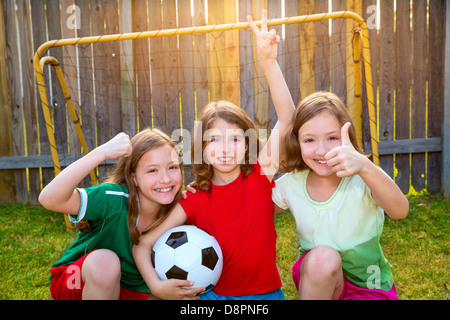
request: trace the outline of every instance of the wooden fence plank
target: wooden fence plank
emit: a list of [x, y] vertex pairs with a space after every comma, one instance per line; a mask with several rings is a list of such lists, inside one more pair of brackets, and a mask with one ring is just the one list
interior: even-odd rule
[[[160, 129], [165, 132], [167, 131], [166, 122], [166, 116], [164, 92], [164, 61], [163, 40], [160, 36], [155, 38], [151, 38], [150, 43], [150, 61], [151, 65], [152, 101], [153, 123], [153, 127]], [[162, 30], [161, 0], [149, 0], [148, 3], [149, 8], [152, 8], [152, 19], [149, 20], [149, 30]]]
[[[151, 104], [150, 75], [150, 60], [149, 39], [138, 39], [134, 41], [134, 58], [136, 71], [137, 83], [136, 87], [137, 91], [137, 102], [139, 127], [139, 131], [152, 126]], [[148, 30], [148, 12], [147, 1], [135, 1], [133, 4], [133, 32], [140, 32]]]
[[[394, 55], [395, 51], [394, 40], [394, 4], [393, 0], [387, 0], [380, 3], [380, 22], [381, 26], [380, 31], [380, 64], [379, 103], [379, 129], [380, 141], [389, 141], [393, 140], [393, 136], [394, 96]], [[393, 177], [393, 155], [387, 155], [385, 156], [380, 156], [380, 165], [387, 174]]]
[[[107, 57], [108, 87], [108, 99], [110, 126], [110, 134], [107, 130], [103, 134], [107, 135], [106, 140], [108, 140], [123, 131], [121, 117], [116, 116], [121, 114], [121, 103], [122, 99], [121, 92], [121, 63], [120, 50], [121, 52], [120, 42], [106, 42]], [[109, 0], [103, 2], [105, 13], [105, 34], [115, 34], [119, 33], [119, 29], [118, 4], [117, 0]]]
[[[378, 31], [376, 26], [377, 12], [377, 0], [363, 0], [363, 17], [368, 24], [369, 43], [371, 59], [372, 81], [372, 88], [375, 96], [372, 102], [376, 111], [378, 107], [377, 95], [378, 89], [378, 64], [377, 64], [379, 56], [378, 47]], [[368, 112], [368, 100], [367, 93], [365, 72], [363, 72], [363, 106], [362, 110], [363, 124], [362, 129], [363, 137], [363, 145], [365, 153], [370, 155], [372, 152], [369, 115]]]
[[413, 153], [436, 152], [440, 152], [442, 149], [442, 140], [439, 136], [435, 138], [426, 138], [406, 139], [402, 139], [382, 141], [379, 142], [379, 155], [390, 155], [394, 154], [399, 155]]
[[[428, 86], [428, 127], [427, 138], [438, 137], [442, 136], [442, 126], [444, 99], [444, 55], [445, 31], [443, 27], [445, 24], [445, 1], [430, 1], [429, 4], [429, 18], [429, 56], [428, 61], [429, 65]], [[442, 153], [428, 153], [427, 158], [427, 190], [432, 193], [438, 192], [441, 187], [441, 179]]]
[[[346, 83], [347, 91], [346, 97], [348, 110], [351, 117], [357, 133], [358, 140], [362, 142], [362, 130], [361, 107], [356, 105], [355, 92], [355, 78], [354, 61], [360, 59], [360, 57], [354, 57], [353, 40], [354, 34], [354, 30], [359, 27], [358, 23], [351, 19], [345, 19], [346, 29], [345, 33], [346, 49]], [[348, 0], [346, 3], [346, 10], [356, 13], [362, 17], [362, 0]], [[359, 79], [362, 79], [361, 75], [359, 75]], [[360, 65], [363, 65], [362, 60]]]
[[[300, 99], [304, 99], [315, 91], [315, 75], [314, 62], [313, 64], [315, 53], [315, 22], [299, 23], [300, 55], [300, 77], [299, 75], [300, 83]], [[313, 14], [315, 5], [314, 0], [309, 0], [305, 1], [299, 1], [299, 15], [304, 15]]]
[[[3, 115], [0, 118], [0, 158], [6, 156], [13, 156], [12, 133], [11, 110], [10, 106], [6, 64], [6, 39], [5, 34], [6, 26], [4, 21], [3, 0], [0, 3], [0, 113]], [[14, 203], [16, 199], [15, 180], [14, 171], [10, 170], [1, 172], [0, 177], [0, 203]]]
[[[94, 86], [92, 68], [92, 54], [91, 52], [93, 44], [85, 46], [80, 46], [78, 49], [79, 64], [80, 92], [80, 104], [79, 106], [81, 114], [82, 131], [89, 151], [93, 150], [95, 147], [95, 119], [94, 96]], [[77, 29], [77, 37], [86, 37], [91, 35], [90, 17], [89, 10], [89, 0], [76, 0], [75, 4], [77, 5], [80, 11], [80, 20], [81, 24], [79, 29]], [[96, 16], [94, 14], [94, 21]]]
[[[202, 109], [208, 102], [208, 62], [207, 39], [207, 35], [203, 33], [193, 35], [193, 51], [194, 71], [193, 69], [195, 97], [196, 103], [196, 116], [200, 113]], [[206, 14], [205, 7], [205, 0], [192, 0], [193, 4], [193, 26], [202, 26], [206, 25], [205, 14]]]
[[[108, 68], [108, 58], [107, 43], [103, 43], [101, 44], [93, 44], [93, 57], [94, 73], [95, 107], [96, 125], [97, 129], [96, 134], [96, 141], [97, 145], [101, 145], [107, 142], [110, 137], [110, 113], [108, 99], [109, 101]], [[91, 27], [93, 35], [105, 35], [105, 8], [102, 0], [91, 0], [90, 6], [91, 12]], [[98, 174], [99, 182], [103, 182], [106, 172], [106, 166], [102, 166], [98, 168]]]
[[[10, 1], [5, 2], [3, 2], [4, 8], [4, 17], [6, 30], [14, 30], [14, 32], [5, 31], [6, 41], [6, 55], [7, 73], [9, 93], [9, 97], [11, 108], [12, 124], [13, 122], [12, 133], [13, 155], [25, 155], [25, 149], [24, 128], [22, 108], [21, 90], [20, 83], [16, 78], [16, 71], [19, 65], [18, 36], [15, 31], [16, 29], [16, 15], [14, 2]], [[28, 197], [27, 178], [25, 170], [15, 170], [15, 181], [16, 201], [20, 203], [28, 203]]]
[[[75, 104], [80, 112], [79, 115], [81, 122], [82, 133], [86, 143], [87, 151], [82, 148], [82, 152], [92, 151], [96, 147], [95, 124], [94, 88], [94, 80], [92, 70], [92, 51], [94, 44], [77, 46], [79, 83], [79, 99], [74, 99]], [[75, 0], [76, 8], [79, 12], [78, 16], [80, 25], [77, 28], [77, 37], [86, 37], [91, 36], [91, 27], [90, 23], [91, 17], [89, 5], [90, 0]], [[85, 187], [91, 186], [93, 182], [89, 176], [84, 179], [82, 186]]]
[[[412, 116], [411, 123], [412, 129], [411, 138], [422, 138], [426, 137], [426, 87], [427, 65], [426, 61], [427, 55], [427, 0], [414, 0], [412, 8], [412, 69], [412, 95], [411, 100], [412, 108], [411, 112]], [[425, 164], [425, 154], [413, 154], [411, 162], [411, 177], [412, 185], [416, 191], [420, 191], [425, 188], [426, 175]]]
[[[79, 76], [78, 60], [76, 50], [77, 52], [76, 46], [67, 46], [63, 48], [63, 57], [62, 62], [65, 66], [65, 79], [75, 110], [79, 116], [80, 113], [79, 90], [78, 80]], [[62, 38], [76, 38], [76, 26], [72, 24], [73, 19], [73, 15], [76, 15], [76, 7], [74, 7], [74, 0], [60, 0], [61, 10], [61, 22]], [[68, 136], [69, 152], [77, 152], [77, 153], [81, 151], [81, 143], [78, 136], [70, 113], [67, 113], [68, 129]], [[62, 107], [66, 108], [66, 103], [64, 103]]]
[[[299, 28], [297, 24], [291, 24], [285, 26], [285, 39], [283, 42], [284, 64], [284, 76], [291, 95], [294, 103], [296, 105], [300, 102], [299, 63]], [[297, 16], [299, 11], [298, 4], [298, 0], [285, 0], [285, 11], [287, 17]]]
[[[331, 84], [332, 82], [331, 91], [335, 94], [346, 104], [346, 65], [345, 34], [345, 19], [333, 19], [332, 22], [331, 49]], [[332, 11], [344, 11], [346, 8], [346, 0], [332, 0]]]
[[445, 23], [446, 29], [444, 47], [445, 56], [444, 82], [444, 100], [443, 123], [443, 137], [442, 170], [442, 191], [446, 199], [450, 199], [450, 0], [446, 0], [446, 18]]
[[[40, 1], [30, 1], [33, 38], [33, 45], [34, 43], [33, 53], [36, 52], [37, 48], [46, 41], [46, 27], [45, 16], [44, 3]], [[40, 98], [37, 98], [37, 110], [39, 125], [39, 134], [40, 154], [50, 154], [50, 148], [47, 131], [43, 114], [42, 105]], [[45, 186], [53, 179], [54, 175], [53, 168], [50, 169], [46, 168], [41, 169], [43, 187]], [[38, 92], [36, 80], [33, 69], [33, 77], [36, 94]]]
[[[37, 168], [53, 168], [54, 165], [52, 157], [49, 153], [48, 155], [42, 155], [20, 156], [0, 157], [0, 168], [3, 173], [3, 170], [14, 169]], [[85, 155], [80, 153], [61, 154], [57, 154], [61, 160], [60, 164], [63, 168], [78, 160], [82, 158]], [[103, 165], [116, 163], [117, 159], [109, 159], [101, 163]]]
[[[239, 61], [239, 34], [238, 29], [224, 32], [225, 60], [224, 77], [225, 82], [224, 85], [224, 89], [225, 99], [233, 103], [238, 106], [240, 105]], [[233, 0], [224, 1], [224, 23], [236, 23], [237, 21], [236, 2]]]
[[[53, 67], [46, 67], [49, 72], [49, 83], [48, 98], [49, 108], [53, 110], [53, 120], [57, 125], [58, 129], [55, 133], [55, 140], [58, 151], [66, 153], [68, 152], [67, 123], [67, 111], [65, 99], [58, 81], [55, 71]], [[61, 27], [61, 18], [59, 2], [58, 0], [47, 0], [47, 18], [48, 38], [49, 40], [60, 39], [62, 38]], [[49, 55], [55, 58], [60, 64], [64, 72], [66, 69], [63, 62], [63, 50], [60, 46], [49, 50]]]
[[[16, 1], [18, 12], [17, 19], [20, 41], [19, 41], [22, 66], [22, 98], [24, 117], [26, 129], [26, 147], [28, 155], [35, 155], [39, 154], [38, 124], [36, 104], [34, 72], [32, 61], [33, 51], [32, 41], [31, 17], [29, 4], [27, 0]], [[39, 169], [29, 169], [28, 174], [29, 203], [37, 206], [40, 190], [40, 174]]]
[[[165, 54], [165, 95], [167, 119], [167, 126], [168, 134], [171, 135], [173, 131], [180, 128], [180, 106], [178, 82], [178, 64], [177, 41], [177, 37], [173, 36], [170, 36], [163, 39]], [[163, 1], [163, 29], [174, 29], [177, 27], [176, 16], [176, 4], [175, 0]]]
[[[179, 48], [180, 52], [179, 71], [180, 79], [179, 83], [182, 112], [182, 128], [191, 131], [193, 127], [195, 119], [195, 100], [194, 77], [192, 70], [194, 69], [193, 60], [193, 35], [184, 35], [179, 37]], [[192, 16], [189, 14], [179, 15], [179, 28], [192, 27]], [[178, 3], [178, 12], [191, 12], [190, 1], [182, 1]]]
[[[136, 103], [135, 99], [136, 95], [135, 82], [135, 75], [133, 53], [133, 41], [129, 40], [120, 41], [120, 67], [121, 73], [120, 77], [121, 89], [121, 114], [123, 131], [133, 137], [137, 132], [137, 124]], [[129, 1], [120, 1], [119, 27], [120, 33], [128, 33], [132, 32], [132, 3]]]
[[[282, 17], [282, 1], [280, 0], [268, 1], [268, 18], [273, 19]], [[272, 98], [270, 96], [269, 101], [269, 108], [270, 128], [272, 129], [275, 125], [278, 119]], [[278, 63], [280, 67], [280, 70], [284, 70], [283, 46], [280, 42], [278, 45], [277, 58]], [[277, 26], [270, 27], [276, 30], [277, 35], [278, 35], [282, 38], [283, 29], [281, 25]], [[242, 41], [240, 38], [240, 45], [242, 45]], [[246, 21], [245, 19], [240, 21]]]
[[[267, 130], [260, 132], [260, 138], [264, 141], [265, 138], [261, 135], [262, 132], [266, 132], [268, 134], [270, 128], [269, 107], [269, 89], [267, 81], [264, 75], [262, 70], [262, 66], [259, 61], [258, 53], [254, 49], [253, 53], [254, 69], [254, 122], [257, 129]], [[263, 9], [267, 8], [267, 4], [266, 0], [252, 0], [252, 17], [260, 17]], [[256, 49], [255, 38], [253, 38], [254, 46]]]
[[[330, 21], [328, 19], [323, 21], [317, 22], [315, 24], [315, 34], [316, 42], [314, 62], [315, 62], [315, 78], [316, 82], [315, 84], [316, 90], [321, 91], [330, 91], [330, 46], [329, 25]], [[315, 0], [315, 13], [324, 13], [329, 11], [328, 4], [328, 0]]]
[[[254, 119], [254, 86], [253, 77], [254, 73], [252, 60], [253, 54], [253, 37], [251, 29], [244, 29], [239, 31], [240, 48], [239, 49], [240, 77], [240, 107], [245, 110], [248, 115], [251, 119]], [[239, 17], [239, 21], [247, 21], [247, 15], [252, 15], [251, 0], [240, 0]], [[259, 19], [253, 16], [254, 21]]]
[[[191, 139], [190, 139], [195, 120], [195, 97], [194, 74], [192, 71], [194, 69], [193, 60], [193, 35], [183, 35], [179, 37], [179, 48], [180, 52], [179, 59], [179, 77], [180, 97], [182, 112], [182, 121], [181, 125], [183, 130], [187, 130], [189, 134], [185, 131], [176, 135], [172, 134], [172, 138], [177, 144], [181, 138], [181, 143], [183, 154], [183, 162], [185, 163], [190, 162]], [[182, 14], [178, 16], [178, 25], [180, 28], [192, 26], [192, 18], [191, 14]], [[191, 5], [189, 1], [178, 2], [178, 12], [191, 12]], [[190, 167], [184, 167], [183, 174], [185, 184], [189, 183], [194, 180]]]
[[[224, 70], [225, 58], [225, 46], [223, 32], [212, 32], [208, 34], [208, 76], [210, 97], [210, 101], [225, 100], [224, 86], [225, 80]], [[208, 0], [208, 25], [223, 24], [224, 22], [224, 1], [220, 0]]]
[[[396, 122], [395, 131], [395, 140], [410, 138], [410, 106], [411, 72], [410, 50], [411, 44], [410, 21], [410, 0], [397, 0], [396, 21], [396, 97], [395, 105], [396, 104], [395, 118]], [[395, 158], [395, 166], [396, 170], [395, 181], [405, 194], [409, 192], [410, 178], [410, 154], [400, 154], [396, 153]]]

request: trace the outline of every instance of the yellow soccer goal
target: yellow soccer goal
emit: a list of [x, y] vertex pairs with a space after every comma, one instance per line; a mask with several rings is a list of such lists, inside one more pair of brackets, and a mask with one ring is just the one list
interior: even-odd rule
[[[191, 182], [189, 148], [186, 133], [192, 129], [198, 113], [209, 101], [228, 100], [240, 106], [249, 114], [261, 132], [269, 133], [276, 121], [276, 115], [270, 99], [270, 93], [259, 63], [251, 30], [248, 22], [221, 23], [216, 17], [223, 8], [209, 9], [208, 23], [195, 13], [187, 16], [156, 12], [154, 17], [142, 20], [148, 31], [82, 37], [49, 41], [41, 45], [35, 54], [34, 65], [56, 176], [66, 165], [122, 131], [132, 136], [146, 127], [156, 127], [168, 133], [184, 150], [184, 179]], [[346, 104], [353, 118], [361, 145], [363, 125], [370, 127], [371, 153], [375, 164], [379, 164], [376, 120], [367, 23], [358, 15], [348, 11], [342, 11], [283, 18], [269, 19], [267, 24], [276, 29], [280, 37], [278, 59], [295, 103], [315, 91], [323, 90], [335, 92]], [[102, 166], [90, 174], [93, 185], [101, 181], [107, 169]], [[363, 109], [368, 111], [368, 124], [363, 123]]]

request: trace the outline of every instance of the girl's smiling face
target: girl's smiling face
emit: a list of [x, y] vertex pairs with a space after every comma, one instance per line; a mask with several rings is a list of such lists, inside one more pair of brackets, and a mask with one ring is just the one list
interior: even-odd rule
[[205, 138], [207, 144], [204, 150], [204, 156], [205, 162], [211, 164], [214, 169], [214, 174], [221, 174], [240, 173], [240, 164], [244, 163], [245, 160], [246, 144], [244, 133], [237, 125], [229, 123], [221, 118], [218, 118], [213, 122], [212, 127], [205, 132]]
[[176, 153], [172, 146], [166, 144], [146, 152], [139, 161], [135, 171], [132, 175], [134, 181], [138, 187], [139, 198], [140, 202], [147, 201], [157, 205], [162, 205], [171, 203], [176, 195], [182, 184], [182, 179], [180, 167]]
[[308, 167], [320, 176], [328, 176], [334, 173], [327, 164], [325, 157], [326, 154], [333, 149], [341, 145], [341, 128], [342, 126], [334, 115], [325, 111], [318, 114], [303, 124], [298, 131], [298, 141], [301, 149], [301, 153], [303, 160]]

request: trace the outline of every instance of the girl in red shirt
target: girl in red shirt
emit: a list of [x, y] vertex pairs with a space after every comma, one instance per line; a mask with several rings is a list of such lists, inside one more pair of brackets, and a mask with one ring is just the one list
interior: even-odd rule
[[191, 152], [192, 168], [196, 176], [194, 184], [197, 192], [189, 193], [186, 200], [181, 200], [164, 223], [154, 230], [141, 237], [140, 242], [133, 250], [137, 266], [153, 294], [162, 299], [175, 299], [184, 298], [183, 291], [175, 279], [159, 280], [150, 260], [149, 252], [158, 238], [169, 229], [185, 223], [193, 224], [215, 237], [220, 244], [224, 257], [224, 263], [221, 278], [212, 291], [202, 294], [200, 299], [282, 299], [281, 282], [276, 265], [276, 235], [273, 218], [274, 207], [271, 198], [271, 190], [274, 185], [273, 177], [277, 170], [281, 134], [292, 118], [294, 110], [294, 104], [276, 59], [278, 38], [274, 30], [267, 31], [267, 13], [264, 9], [261, 30], [248, 18], [257, 38], [258, 50], [264, 73], [268, 80], [277, 114], [278, 120], [265, 146], [259, 152], [259, 140], [255, 125], [243, 110], [234, 104], [224, 101], [212, 102], [204, 108], [194, 129]]

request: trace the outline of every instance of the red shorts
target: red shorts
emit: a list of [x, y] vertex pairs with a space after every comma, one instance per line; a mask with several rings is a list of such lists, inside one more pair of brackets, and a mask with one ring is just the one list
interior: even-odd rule
[[[344, 288], [339, 300], [399, 300], [396, 291], [394, 283], [390, 291], [386, 291], [377, 289], [373, 289], [361, 288], [352, 284], [344, 276]], [[300, 275], [300, 268], [302, 261], [309, 251], [307, 251], [296, 261], [292, 267], [292, 274], [293, 280], [297, 289], [299, 289]]]
[[[81, 269], [84, 261], [89, 254], [89, 253], [69, 265], [56, 267], [49, 270], [53, 276], [51, 280], [50, 289], [51, 295], [54, 300], [82, 300], [82, 293], [84, 286], [81, 274]], [[148, 294], [140, 292], [134, 292], [121, 287], [120, 290], [120, 300], [147, 300]]]

